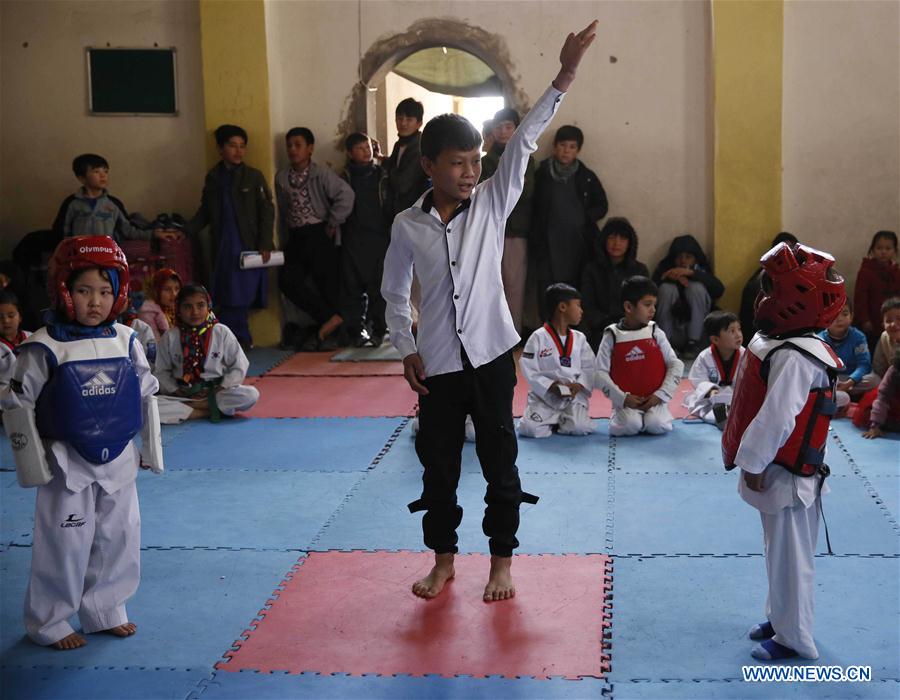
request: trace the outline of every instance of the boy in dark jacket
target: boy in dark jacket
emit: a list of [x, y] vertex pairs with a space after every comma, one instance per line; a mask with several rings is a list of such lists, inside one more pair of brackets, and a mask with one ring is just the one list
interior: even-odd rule
[[398, 138], [388, 159], [384, 161], [383, 166], [387, 174], [387, 192], [384, 204], [385, 214], [389, 222], [400, 212], [412, 206], [429, 186], [428, 178], [421, 166], [421, 154], [420, 147], [421, 131], [424, 115], [423, 104], [412, 98], [406, 98], [396, 105], [395, 116]]
[[249, 270], [240, 269], [241, 251], [259, 251], [267, 263], [273, 248], [274, 207], [270, 189], [262, 172], [244, 164], [243, 160], [248, 140], [246, 131], [239, 126], [225, 124], [216, 128], [215, 137], [221, 160], [206, 174], [200, 206], [186, 228], [190, 236], [196, 237], [204, 227], [210, 226], [210, 244], [203, 277], [211, 277], [211, 287], [217, 318], [230, 328], [244, 346], [252, 346], [248, 319], [249, 307], [265, 307], [267, 292], [267, 272], [264, 268]]
[[[565, 125], [558, 129], [554, 137], [553, 156], [540, 163], [535, 176], [534, 208], [530, 258], [535, 261], [535, 273], [538, 290], [544, 290], [552, 283], [565, 283], [575, 287], [579, 286], [584, 266], [590, 255], [596, 233], [596, 222], [606, 215], [608, 208], [607, 198], [599, 178], [577, 158], [585, 139], [579, 127]], [[548, 316], [542, 291], [537, 299], [542, 318]]]
[[724, 285], [712, 274], [707, 257], [697, 241], [690, 235], [681, 235], [672, 240], [667, 256], [659, 263], [652, 278], [659, 286], [656, 321], [660, 327], [672, 341], [674, 346], [683, 350], [683, 357], [694, 359], [700, 350], [704, 319], [711, 309], [714, 301], [724, 293]]
[[376, 347], [381, 345], [386, 332], [385, 313], [385, 302], [380, 292], [384, 259], [389, 241], [389, 226], [383, 216], [382, 203], [383, 170], [374, 162], [372, 143], [367, 135], [357, 132], [347, 137], [345, 143], [348, 159], [344, 177], [355, 193], [353, 210], [343, 226], [341, 268], [341, 313], [352, 345]]
[[582, 327], [595, 354], [602, 340], [604, 329], [621, 318], [622, 310], [621, 288], [624, 281], [633, 276], [650, 277], [647, 266], [637, 260], [638, 240], [636, 232], [626, 217], [610, 217], [594, 240], [594, 258], [586, 264], [582, 278], [582, 302], [584, 313]]

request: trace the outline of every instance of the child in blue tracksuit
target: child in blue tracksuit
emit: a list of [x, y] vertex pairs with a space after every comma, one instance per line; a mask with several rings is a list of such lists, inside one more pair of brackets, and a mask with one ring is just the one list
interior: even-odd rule
[[840, 409], [844, 410], [851, 400], [857, 400], [865, 393], [878, 385], [878, 377], [872, 373], [872, 364], [865, 334], [851, 324], [853, 319], [851, 303], [849, 299], [832, 323], [818, 334], [834, 351], [843, 361], [845, 368], [838, 376], [837, 391], [837, 403]]

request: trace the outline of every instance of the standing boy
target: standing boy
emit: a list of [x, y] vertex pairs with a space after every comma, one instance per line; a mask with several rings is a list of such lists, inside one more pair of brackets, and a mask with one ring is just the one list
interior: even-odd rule
[[526, 343], [519, 363], [529, 385], [527, 404], [518, 428], [520, 437], [549, 438], [553, 427], [557, 427], [560, 434], [585, 436], [595, 430], [589, 415], [589, 401], [593, 384], [594, 356], [585, 335], [574, 328], [582, 320], [581, 296], [574, 287], [560, 283], [549, 286], [546, 292], [546, 306], [552, 312], [544, 326], [533, 332]]
[[[420, 430], [416, 439], [416, 451], [424, 467], [422, 497], [409, 506], [412, 512], [423, 511], [424, 544], [435, 552], [435, 566], [428, 575], [413, 585], [415, 595], [434, 598], [454, 576], [453, 555], [458, 551], [456, 530], [463, 516], [455, 495], [460, 473], [466, 413], [472, 414], [476, 432], [476, 450], [488, 485], [483, 530], [490, 539], [491, 569], [483, 599], [502, 600], [515, 596], [510, 570], [512, 551], [518, 546], [519, 503], [537, 501], [522, 491], [516, 466], [517, 447], [512, 414], [512, 400], [516, 377], [511, 350], [519, 340], [502, 292], [501, 261], [505, 221], [521, 193], [528, 155], [536, 149], [536, 138], [546, 128], [575, 76], [579, 62], [596, 35], [596, 20], [578, 34], [569, 34], [560, 54], [561, 71], [510, 139], [494, 177], [476, 186], [480, 172], [480, 133], [459, 115], [442, 115], [431, 120], [422, 135], [422, 164], [435, 187], [394, 221], [381, 292], [387, 301], [391, 340], [403, 358], [405, 378], [420, 397]], [[413, 336], [409, 300], [414, 266], [423, 288], [417, 338]]]
[[388, 222], [392, 222], [396, 214], [412, 206], [429, 186], [428, 177], [422, 167], [420, 144], [424, 110], [423, 104], [412, 98], [406, 98], [396, 105], [395, 120], [398, 137], [389, 158], [383, 163], [387, 176], [387, 192], [384, 205], [385, 212]]
[[653, 321], [657, 295], [657, 286], [647, 277], [636, 276], [628, 279], [622, 284], [624, 319], [607, 327], [596, 356], [597, 384], [612, 403], [613, 409], [609, 425], [610, 436], [627, 436], [639, 433], [662, 434], [672, 430], [672, 417], [667, 404], [673, 397], [682, 376], [683, 364], [674, 352], [665, 334]]
[[[535, 172], [534, 156], [529, 155], [525, 172], [524, 183], [519, 199], [506, 221], [504, 244], [501, 266], [504, 291], [516, 331], [521, 333], [525, 299], [526, 280], [528, 265], [528, 236], [530, 231]], [[499, 161], [509, 141], [521, 121], [518, 114], [513, 108], [505, 108], [496, 112], [492, 121], [491, 132], [492, 144], [482, 160], [481, 182], [486, 180], [496, 172]]]
[[386, 331], [385, 306], [380, 290], [385, 255], [389, 240], [389, 224], [384, 219], [382, 207], [383, 169], [374, 161], [372, 143], [367, 135], [357, 132], [347, 137], [345, 143], [348, 159], [344, 177], [354, 191], [353, 210], [343, 227], [341, 266], [341, 312], [351, 345], [378, 347], [382, 344]]
[[722, 441], [725, 469], [740, 467], [739, 492], [744, 501], [760, 511], [764, 537], [768, 590], [765, 608], [766, 621], [751, 628], [750, 639], [760, 641], [750, 653], [758, 660], [779, 660], [799, 655], [808, 659], [819, 658], [813, 636], [815, 580], [815, 554], [822, 494], [829, 491], [823, 481], [829, 472], [824, 460], [829, 424], [835, 410], [834, 387], [836, 372], [843, 367], [840, 358], [813, 331], [827, 327], [845, 304], [844, 280], [833, 271], [834, 258], [801, 244], [790, 246], [782, 242], [762, 257], [761, 291], [756, 300], [755, 321], [760, 330], [752, 339], [739, 363], [730, 413]]
[[293, 127], [285, 136], [289, 167], [278, 171], [275, 177], [275, 188], [279, 214], [279, 231], [285, 254], [285, 265], [280, 274], [280, 290], [291, 302], [314, 318], [319, 325], [317, 333], [311, 336], [301, 349], [309, 351], [335, 349], [337, 345], [333, 335], [341, 325], [339, 272], [340, 266], [340, 227], [351, 213], [354, 201], [353, 189], [330, 168], [312, 162], [315, 140], [313, 133], [306, 127]]

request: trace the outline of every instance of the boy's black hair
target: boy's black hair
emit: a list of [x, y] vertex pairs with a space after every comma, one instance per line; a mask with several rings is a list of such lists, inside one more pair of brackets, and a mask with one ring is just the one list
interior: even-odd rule
[[112, 279], [109, 272], [109, 269], [98, 266], [91, 266], [74, 270], [68, 277], [66, 281], [67, 288], [71, 291], [74, 287], [77, 280], [82, 274], [91, 270], [97, 270], [99, 273], [102, 279], [112, 284]]
[[705, 318], [703, 324], [703, 334], [705, 337], [714, 336], [718, 336], [729, 327], [733, 323], [740, 321], [737, 315], [728, 311], [717, 310], [709, 313]]
[[211, 299], [208, 291], [205, 286], [197, 284], [187, 284], [180, 289], [176, 299], [176, 309], [180, 309], [181, 305], [187, 297], [199, 294], [205, 295], [207, 303], [211, 305]]
[[548, 286], [545, 291], [545, 300], [548, 317], [548, 321], [552, 319], [560, 303], [582, 298], [580, 292], [573, 286], [563, 283], [555, 283]]
[[214, 132], [216, 143], [220, 147], [229, 141], [232, 137], [237, 136], [243, 139], [245, 145], [249, 143], [246, 131], [240, 126], [229, 124], [223, 124], [216, 128]]
[[108, 162], [102, 156], [91, 153], [78, 155], [72, 162], [72, 169], [76, 177], [85, 177], [90, 169], [104, 167], [109, 168]]
[[563, 125], [557, 130], [553, 140], [554, 145], [562, 141], [576, 141], [580, 151], [584, 142], [584, 136], [582, 130], [576, 126], [572, 125]]
[[798, 243], [799, 239], [794, 235], [786, 231], [781, 231], [772, 240], [770, 247], [774, 247], [780, 243], [784, 242], [791, 246]]
[[312, 131], [306, 127], [294, 127], [289, 129], [285, 135], [285, 139], [286, 143], [290, 141], [291, 138], [299, 136], [304, 139], [307, 145], [315, 145], [315, 138]]
[[636, 231], [630, 221], [624, 217], [610, 217], [605, 223], [599, 234], [599, 238], [604, 244], [601, 249], [603, 256], [607, 255], [605, 247], [605, 243], [608, 237], [615, 235], [627, 238], [629, 242], [628, 248], [625, 254], [625, 260], [632, 261], [636, 259], [638, 247], [638, 240]]
[[504, 108], [497, 111], [494, 116], [492, 126], [498, 125], [502, 122], [507, 121], [512, 122], [517, 127], [520, 125], [520, 118], [518, 113], [515, 109], [509, 108]]
[[883, 239], [891, 241], [895, 250], [898, 248], [898, 238], [895, 232], [887, 230], [880, 230], [874, 235], [867, 254], [871, 255], [877, 242]]
[[481, 136], [477, 129], [466, 119], [460, 115], [447, 113], [430, 119], [423, 130], [420, 143], [421, 154], [433, 162], [437, 160], [440, 153], [448, 149], [467, 151], [479, 148], [482, 142]]
[[647, 295], [658, 296], [658, 286], [649, 278], [638, 274], [627, 279], [622, 283], [621, 292], [621, 297], [623, 304], [627, 301], [634, 305], [636, 305], [640, 299]]
[[12, 305], [21, 311], [18, 298], [15, 293], [10, 290], [6, 289], [0, 289], [0, 305]]
[[891, 297], [884, 301], [881, 307], [881, 316], [892, 310], [900, 309], [900, 297]]
[[364, 133], [360, 132], [355, 132], [346, 137], [344, 145], [347, 152], [351, 151], [357, 144], [369, 141], [369, 137]]
[[406, 98], [399, 102], [395, 110], [395, 116], [405, 116], [414, 117], [420, 124], [424, 118], [424, 107], [422, 103], [412, 98]]

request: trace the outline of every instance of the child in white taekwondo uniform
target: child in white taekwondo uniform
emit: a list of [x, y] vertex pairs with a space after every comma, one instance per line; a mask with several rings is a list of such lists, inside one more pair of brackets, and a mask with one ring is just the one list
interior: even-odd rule
[[14, 370], [19, 345], [31, 334], [27, 331], [20, 329], [21, 317], [18, 299], [10, 290], [0, 290], [0, 391], [7, 386]]
[[742, 349], [743, 338], [740, 321], [735, 314], [725, 311], [713, 311], [704, 318], [704, 334], [709, 340], [710, 346], [701, 351], [693, 363], [688, 378], [695, 390], [685, 397], [683, 404], [690, 412], [684, 422], [705, 422], [723, 427], [732, 396], [732, 386]]
[[[47, 313], [47, 325], [22, 342], [13, 377], [0, 400], [21, 486], [37, 486], [31, 572], [25, 599], [25, 626], [29, 637], [37, 643], [65, 650], [83, 646], [86, 640], [71, 627], [68, 619], [77, 612], [84, 634], [103, 631], [124, 638], [137, 630], [127, 616], [125, 603], [136, 591], [140, 577], [140, 516], [135, 481], [139, 465], [162, 473], [163, 461], [155, 393], [159, 387], [132, 329], [114, 322], [126, 303], [129, 275], [124, 254], [109, 236], [64, 238], [49, 263], [48, 286], [53, 311]], [[140, 452], [133, 438], [140, 432], [143, 441]]]
[[550, 438], [553, 426], [558, 426], [558, 433], [570, 435], [588, 435], [595, 430], [589, 415], [589, 401], [593, 385], [594, 357], [585, 335], [573, 327], [582, 320], [581, 294], [572, 286], [560, 283], [549, 286], [545, 293], [546, 306], [551, 316], [544, 326], [533, 332], [526, 343], [519, 364], [529, 386], [527, 404], [518, 428], [520, 437]]
[[755, 322], [760, 330], [749, 343], [738, 368], [730, 414], [723, 435], [723, 458], [727, 469], [740, 466], [739, 492], [743, 500], [761, 512], [769, 590], [765, 608], [766, 621], [751, 628], [750, 639], [762, 642], [752, 649], [752, 657], [762, 660], [778, 660], [792, 657], [819, 658], [814, 639], [815, 554], [822, 494], [829, 492], [824, 481], [829, 472], [824, 460], [829, 423], [835, 411], [835, 381], [843, 362], [825, 342], [813, 334], [838, 315], [846, 299], [843, 280], [832, 270], [833, 257], [802, 245], [781, 243], [762, 257], [761, 291], [756, 299]]
[[622, 283], [623, 319], [605, 329], [596, 358], [596, 384], [611, 401], [613, 408], [609, 426], [610, 436], [629, 436], [643, 432], [661, 434], [671, 431], [673, 418], [667, 404], [674, 396], [683, 372], [683, 364], [672, 348], [665, 334], [653, 321], [658, 288], [648, 277], [634, 276]]
[[206, 289], [199, 285], [186, 285], [179, 291], [176, 303], [178, 318], [177, 325], [164, 334], [158, 346], [155, 372], [160, 384], [159, 408], [162, 422], [167, 424], [178, 423], [195, 418], [209, 418], [216, 423], [222, 415], [233, 416], [236, 412], [250, 410], [259, 399], [259, 392], [255, 387], [242, 385], [249, 367], [249, 362], [233, 332], [225, 325], [218, 322], [210, 307], [210, 298]]

